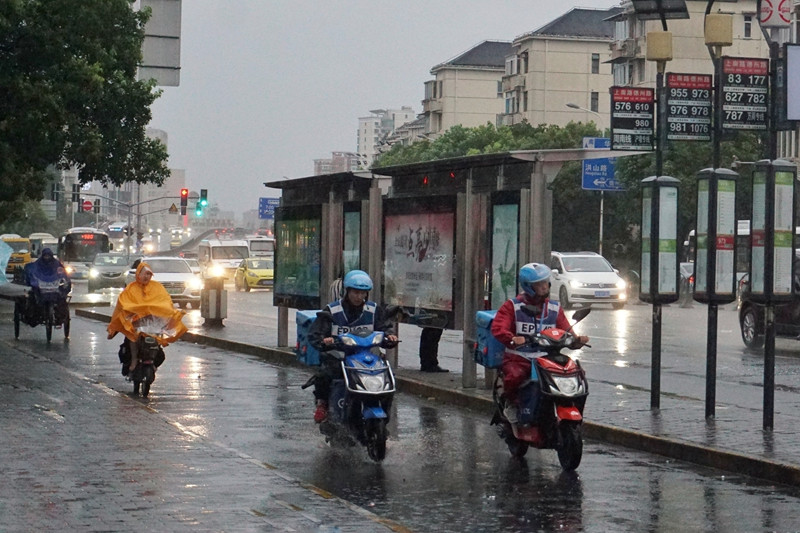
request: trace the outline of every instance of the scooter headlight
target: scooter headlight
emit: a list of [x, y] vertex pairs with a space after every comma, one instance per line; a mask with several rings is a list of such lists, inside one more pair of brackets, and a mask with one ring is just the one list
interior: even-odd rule
[[355, 346], [357, 345], [356, 340], [350, 337], [344, 336], [340, 338], [342, 344], [346, 346]]
[[368, 376], [364, 376], [360, 379], [363, 386], [366, 391], [375, 393], [380, 392], [384, 390], [384, 380], [382, 376], [376, 375], [372, 375]]
[[566, 396], [573, 396], [582, 392], [582, 387], [580, 381], [577, 376], [565, 377], [557, 376], [553, 376], [553, 382], [561, 393]]
[[378, 346], [382, 343], [384, 338], [384, 334], [382, 333], [375, 333], [377, 334], [373, 337], [372, 344], [374, 346]]

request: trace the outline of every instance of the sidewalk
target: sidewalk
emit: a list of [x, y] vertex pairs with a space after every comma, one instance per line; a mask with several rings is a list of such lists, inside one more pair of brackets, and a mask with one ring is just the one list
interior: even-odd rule
[[[588, 438], [624, 446], [684, 461], [759, 478], [776, 483], [800, 485], [800, 441], [792, 428], [798, 427], [800, 412], [800, 396], [792, 392], [779, 400], [776, 390], [775, 420], [781, 420], [781, 425], [771, 432], [763, 432], [761, 405], [762, 388], [743, 383], [740, 389], [718, 393], [715, 419], [707, 422], [704, 417], [704, 403], [694, 394], [661, 394], [660, 411], [654, 412], [650, 410], [650, 391], [644, 388], [628, 387], [622, 388], [616, 383], [590, 380], [590, 393], [583, 433]], [[449, 373], [423, 373], [418, 370], [419, 360], [406, 355], [400, 358], [396, 374], [399, 390], [482, 412], [489, 418], [492, 410], [491, 391], [482, 388], [483, 378], [479, 372], [477, 388], [465, 389], [462, 385], [462, 375], [453, 367]], [[223, 328], [207, 328], [201, 325], [192, 326], [183, 340], [258, 356], [271, 363], [301, 367], [291, 349], [264, 346], [264, 332], [247, 326], [239, 326], [234, 318], [228, 317]], [[79, 308], [74, 311], [79, 316], [107, 322], [112, 311], [108, 308]], [[742, 407], [729, 398], [740, 399], [744, 396], [752, 397], [752, 409]], [[680, 380], [684, 378], [677, 372], [673, 372], [669, 379]], [[671, 370], [664, 368], [662, 372], [663, 380]], [[290, 343], [294, 339], [290, 330]]]

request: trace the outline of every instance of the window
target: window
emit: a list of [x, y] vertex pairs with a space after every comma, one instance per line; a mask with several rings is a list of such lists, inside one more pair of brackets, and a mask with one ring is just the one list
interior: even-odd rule
[[743, 38], [752, 38], [752, 23], [753, 19], [752, 15], [746, 14], [744, 15], [744, 19]]
[[528, 91], [524, 91], [523, 94], [522, 98], [523, 102], [523, 111], [528, 111]]
[[503, 81], [499, 80], [497, 82], [497, 97], [502, 97], [503, 95], [502, 82]]
[[517, 74], [517, 56], [506, 57], [505, 64], [505, 74], [510, 76]]
[[598, 112], [599, 108], [599, 93], [597, 92], [592, 92], [591, 95], [590, 109], [594, 112]]
[[599, 74], [600, 64], [600, 57], [599, 53], [592, 53], [591, 60], [591, 73], [594, 74]]
[[529, 67], [529, 63], [528, 61], [529, 57], [527, 51], [520, 56], [522, 64], [520, 68], [520, 72], [527, 73], [528, 73]]
[[631, 69], [629, 63], [618, 63], [613, 65], [614, 85], [623, 86], [631, 85]]

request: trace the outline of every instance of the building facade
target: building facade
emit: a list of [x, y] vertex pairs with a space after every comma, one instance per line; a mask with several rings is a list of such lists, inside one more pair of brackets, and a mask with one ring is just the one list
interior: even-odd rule
[[497, 118], [497, 126], [509, 125], [526, 121], [532, 125], [545, 124], [565, 125], [571, 121], [580, 122], [594, 121], [602, 130], [609, 126], [608, 90], [612, 83], [611, 53], [609, 49], [613, 37], [614, 23], [606, 19], [620, 12], [621, 8], [603, 9], [575, 8], [540, 28], [513, 39], [513, 51], [506, 59], [502, 87], [504, 108]]
[[385, 150], [388, 142], [395, 134], [397, 130], [406, 124], [415, 120], [417, 113], [409, 106], [403, 106], [399, 109], [378, 109], [370, 111], [371, 115], [366, 117], [360, 117], [357, 135], [357, 153], [359, 157], [359, 164], [361, 169], [369, 168], [379, 153]]
[[426, 134], [435, 137], [443, 133], [455, 125], [474, 127], [483, 125], [488, 122], [494, 124], [497, 116], [503, 109], [502, 79], [504, 72], [506, 59], [512, 52], [511, 42], [495, 41], [484, 41], [471, 49], [443, 63], [434, 66], [430, 71], [435, 79], [425, 82], [425, 97], [423, 101], [423, 116], [426, 122]]

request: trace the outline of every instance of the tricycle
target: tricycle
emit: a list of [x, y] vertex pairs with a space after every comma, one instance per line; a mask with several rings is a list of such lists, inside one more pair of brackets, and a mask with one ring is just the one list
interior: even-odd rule
[[65, 339], [69, 338], [70, 325], [69, 304], [71, 284], [68, 278], [63, 275], [46, 280], [33, 276], [28, 279], [29, 284], [23, 296], [19, 296], [15, 299], [14, 314], [14, 330], [15, 338], [19, 338], [20, 323], [34, 327], [41, 324], [45, 325], [47, 343], [51, 341], [53, 328], [63, 329]]

